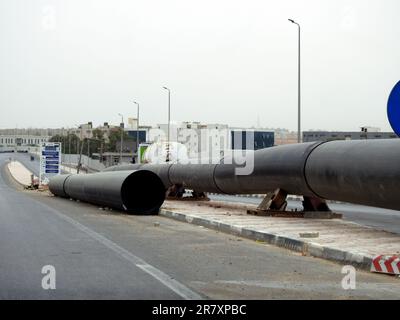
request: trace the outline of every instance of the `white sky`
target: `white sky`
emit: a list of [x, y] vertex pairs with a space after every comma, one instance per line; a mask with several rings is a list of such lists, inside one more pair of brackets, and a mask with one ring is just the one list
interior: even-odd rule
[[282, 0], [278, 1], [256, 0], [239, 1], [231, 0], [142, 0], [0, 0], [0, 127], [66, 127], [91, 121], [96, 125], [106, 121], [116, 123], [120, 121], [119, 112], [127, 117], [136, 115], [136, 107], [131, 101], [135, 99], [141, 103], [141, 124], [165, 123], [167, 119], [167, 93], [161, 86], [172, 88], [172, 119], [176, 121], [199, 121], [213, 123], [225, 123], [235, 126], [256, 126], [258, 116], [263, 127], [284, 127], [293, 130], [297, 129], [297, 27], [286, 20], [291, 17], [302, 24], [302, 91], [303, 129], [358, 130], [361, 125], [375, 126], [390, 130], [386, 115], [386, 102], [391, 89], [400, 78], [400, 27], [399, 22], [400, 2], [396, 0]]

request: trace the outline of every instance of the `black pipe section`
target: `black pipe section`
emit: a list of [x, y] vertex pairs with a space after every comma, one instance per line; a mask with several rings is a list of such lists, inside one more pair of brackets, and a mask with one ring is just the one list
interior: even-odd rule
[[65, 191], [65, 183], [67, 180], [71, 175], [72, 174], [62, 174], [64, 175], [59, 175], [52, 177], [49, 183], [49, 188], [52, 193], [60, 197], [67, 198], [68, 196]]
[[151, 164], [120, 166], [112, 167], [107, 170], [131, 170], [137, 166], [161, 175], [165, 188], [175, 184], [182, 184], [187, 188], [203, 192], [211, 192], [231, 194], [260, 194], [269, 192], [279, 188], [291, 194], [341, 201], [398, 210], [400, 209], [400, 139], [382, 139], [378, 140], [368, 140], [336, 141], [304, 143], [279, 146], [255, 151], [252, 155], [247, 155], [246, 166], [254, 168], [249, 174], [238, 174], [237, 170], [245, 167], [227, 158], [221, 160], [219, 164], [186, 165], [182, 164]]
[[[214, 179], [219, 189], [228, 194], [258, 194], [270, 192], [278, 188], [286, 191], [291, 194], [297, 194], [307, 196], [315, 196], [314, 192], [310, 189], [306, 182], [304, 169], [306, 161], [310, 153], [320, 145], [320, 142], [308, 143], [285, 145], [255, 151], [253, 155], [247, 156], [254, 158], [252, 166], [252, 160], [246, 160], [246, 165], [254, 168], [250, 174], [237, 175], [236, 172], [241, 166], [234, 163], [234, 160], [224, 158], [221, 164], [216, 167]], [[232, 164], [222, 164], [227, 162]]]
[[102, 172], [119, 171], [124, 171], [128, 170], [130, 171], [144, 169], [150, 171], [154, 173], [160, 178], [163, 183], [165, 187], [165, 189], [168, 189], [173, 183], [170, 181], [169, 176], [169, 170], [172, 164], [154, 164], [150, 165], [146, 164], [127, 164], [125, 165], [120, 165], [109, 167], [103, 170]]
[[236, 163], [234, 158], [224, 158], [217, 164], [135, 164], [119, 166], [114, 166], [106, 169], [105, 171], [110, 171], [144, 169], [151, 171], [157, 174], [161, 173], [163, 182], [167, 188], [174, 184], [181, 184], [188, 188], [201, 192], [207, 192], [231, 194], [241, 194], [264, 193], [274, 190], [279, 187], [285, 190], [289, 190], [294, 194], [301, 194], [311, 196], [315, 194], [309, 189], [304, 177], [304, 170], [305, 162], [309, 154], [321, 142], [288, 145], [259, 150], [254, 152], [246, 157], [253, 157], [254, 161], [244, 159], [245, 164], [253, 166], [250, 174], [246, 175], [240, 175], [236, 174], [236, 170], [245, 167]]
[[165, 187], [160, 178], [153, 172], [146, 170], [138, 170], [135, 171], [102, 172], [98, 173], [78, 175], [62, 175], [52, 178], [49, 183], [49, 189], [54, 195], [62, 197], [70, 198], [98, 205], [110, 207], [124, 210], [130, 213], [141, 214], [148, 214], [157, 213], [165, 199]]
[[384, 140], [369, 140], [335, 141], [322, 144], [309, 155], [305, 168], [305, 175], [309, 186], [318, 197], [328, 199], [398, 210], [400, 209], [400, 139], [386, 139]]

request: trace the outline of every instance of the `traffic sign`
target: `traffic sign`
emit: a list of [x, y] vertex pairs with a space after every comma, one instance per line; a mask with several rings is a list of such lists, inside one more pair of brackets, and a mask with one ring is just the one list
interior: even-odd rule
[[52, 143], [48, 142], [43, 144], [41, 148], [40, 167], [40, 184], [47, 184], [49, 180], [52, 176], [60, 174], [61, 154], [61, 143]]
[[391, 92], [388, 100], [387, 113], [389, 122], [394, 132], [400, 137], [400, 80], [394, 87]]

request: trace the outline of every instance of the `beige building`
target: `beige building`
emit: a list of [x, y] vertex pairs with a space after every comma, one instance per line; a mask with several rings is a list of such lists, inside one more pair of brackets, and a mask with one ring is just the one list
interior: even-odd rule
[[273, 129], [273, 130], [275, 134], [275, 145], [295, 144], [296, 143], [297, 143], [298, 136], [297, 138], [297, 132], [292, 132], [288, 130], [284, 129]]

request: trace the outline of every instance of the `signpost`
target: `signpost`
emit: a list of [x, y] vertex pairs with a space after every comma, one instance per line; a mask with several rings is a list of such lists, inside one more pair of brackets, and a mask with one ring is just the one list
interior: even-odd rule
[[61, 143], [55, 142], [47, 142], [42, 144], [41, 148], [40, 161], [40, 175], [39, 179], [40, 185], [47, 185], [51, 177], [57, 175], [61, 173], [60, 167], [61, 163]]

